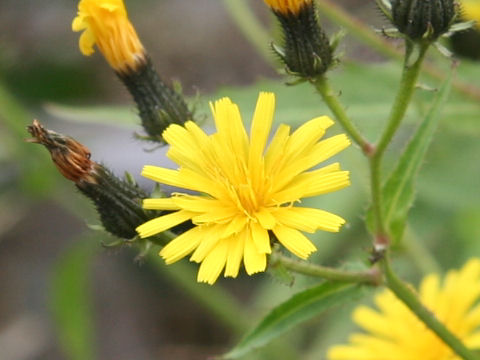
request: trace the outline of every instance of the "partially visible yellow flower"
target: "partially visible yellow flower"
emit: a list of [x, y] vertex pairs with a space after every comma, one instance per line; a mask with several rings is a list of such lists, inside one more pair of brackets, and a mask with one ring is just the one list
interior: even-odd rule
[[311, 4], [312, 0], [264, 0], [266, 4], [272, 8], [276, 12], [286, 15], [290, 13], [293, 14], [298, 14], [301, 8], [308, 4]]
[[480, 0], [462, 0], [460, 1], [461, 5], [461, 14], [463, 19], [468, 20], [475, 20], [476, 22], [476, 26], [479, 30], [480, 28]]
[[78, 16], [73, 20], [72, 27], [72, 31], [80, 31], [84, 30], [79, 39], [79, 46], [82, 53], [87, 56], [92, 54], [94, 50], [93, 46], [96, 44], [112, 68], [120, 72], [125, 72], [131, 69], [135, 69], [145, 58], [145, 51], [138, 37], [134, 28], [127, 17], [127, 12], [122, 0], [81, 0], [78, 7]]
[[170, 198], [144, 199], [144, 208], [174, 211], [138, 226], [137, 231], [143, 239], [164, 231], [190, 219], [195, 226], [173, 240], [161, 250], [160, 254], [169, 265], [192, 253], [190, 260], [200, 264], [197, 281], [213, 284], [223, 270], [226, 277], [237, 277], [242, 260], [248, 275], [264, 271], [267, 264], [267, 254], [271, 254], [271, 242], [274, 237], [290, 251], [304, 260], [317, 249], [302, 232], [312, 233], [318, 230], [337, 232], [344, 221], [341, 217], [319, 209], [295, 206], [300, 199], [339, 190], [349, 185], [349, 171], [341, 171], [338, 162], [312, 171], [315, 166], [346, 148], [351, 143], [344, 134], [320, 140], [333, 121], [326, 116], [318, 117], [307, 122], [291, 134], [289, 125], [280, 125], [268, 147], [267, 144], [274, 116], [275, 98], [273, 93], [260, 93], [248, 136], [238, 108], [228, 97], [211, 104], [217, 132], [208, 136], [193, 122], [189, 121], [183, 126], [171, 124], [163, 134], [164, 140], [172, 146], [166, 155], [180, 166], [177, 171], [154, 166], [145, 166], [141, 175], [161, 183], [198, 192], [195, 196], [182, 192], [174, 193]]
[[[447, 345], [429, 329], [402, 303], [389, 291], [385, 291], [374, 298], [379, 311], [363, 306], [358, 307], [353, 314], [353, 319], [367, 333], [357, 333], [350, 336], [349, 345], [338, 345], [331, 348], [328, 353], [328, 360], [460, 360]], [[471, 349], [480, 348], [480, 306], [478, 302], [480, 298], [480, 260], [475, 258], [468, 261], [462, 269], [449, 271], [442, 285], [438, 275], [432, 274], [424, 278], [420, 286], [419, 294], [421, 302], [453, 333]]]

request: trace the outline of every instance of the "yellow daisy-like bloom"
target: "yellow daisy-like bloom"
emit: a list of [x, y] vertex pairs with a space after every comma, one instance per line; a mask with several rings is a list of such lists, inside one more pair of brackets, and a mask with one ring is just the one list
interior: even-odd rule
[[[331, 348], [328, 353], [328, 360], [460, 360], [445, 343], [429, 329], [402, 303], [389, 291], [385, 291], [374, 298], [379, 311], [363, 306], [358, 307], [353, 314], [353, 320], [369, 334], [354, 334], [350, 337], [348, 345], [338, 345]], [[462, 269], [449, 271], [442, 285], [438, 275], [432, 274], [424, 278], [420, 286], [419, 295], [423, 304], [433, 312], [442, 323], [471, 349], [480, 348], [480, 306], [477, 302], [480, 298], [480, 260], [475, 258], [467, 262]]]
[[72, 27], [73, 31], [84, 31], [81, 35], [79, 41], [79, 46], [82, 53], [87, 56], [91, 55], [94, 51], [93, 46], [96, 44], [112, 68], [121, 72], [125, 72], [131, 69], [135, 69], [145, 58], [145, 51], [138, 37], [134, 28], [128, 18], [126, 9], [122, 0], [81, 0], [78, 7], [78, 16], [73, 20]]
[[461, 13], [462, 17], [466, 20], [475, 20], [477, 29], [480, 29], [480, 0], [462, 0], [460, 1], [461, 5]]
[[298, 14], [301, 9], [306, 5], [312, 4], [312, 0], [264, 0], [266, 4], [272, 8], [275, 11], [285, 15], [290, 14], [288, 13], [294, 14]]
[[336, 233], [345, 221], [339, 216], [321, 210], [294, 206], [300, 199], [338, 190], [349, 185], [349, 172], [340, 170], [339, 164], [335, 163], [316, 170], [307, 171], [347, 147], [351, 143], [343, 133], [320, 141], [327, 128], [333, 124], [332, 120], [325, 116], [312, 119], [290, 134], [290, 126], [280, 125], [266, 150], [267, 142], [273, 121], [275, 98], [273, 93], [260, 93], [252, 122], [249, 136], [244, 128], [238, 107], [227, 97], [210, 104], [217, 131], [214, 135], [207, 135], [193, 122], [189, 121], [183, 126], [172, 124], [163, 133], [164, 140], [171, 145], [167, 156], [181, 166], [177, 171], [154, 166], [145, 166], [142, 175], [158, 182], [199, 192], [199, 196], [175, 192], [170, 198], [144, 199], [144, 208], [176, 211], [147, 222], [136, 229], [142, 238], [154, 235], [191, 219], [195, 226], [176, 238], [161, 250], [160, 254], [169, 265], [193, 252], [190, 260], [201, 264], [198, 275], [198, 281], [213, 284], [225, 267], [225, 277], [237, 277], [242, 260], [249, 275], [266, 270], [266, 255], [271, 253], [270, 231], [290, 251], [304, 260], [317, 249], [302, 232], [314, 232], [319, 229]]

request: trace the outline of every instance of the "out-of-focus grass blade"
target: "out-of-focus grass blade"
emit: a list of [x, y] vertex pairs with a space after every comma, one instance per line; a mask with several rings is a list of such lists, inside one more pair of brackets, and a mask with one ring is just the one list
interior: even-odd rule
[[69, 360], [96, 360], [95, 352], [94, 331], [94, 319], [89, 276], [91, 265], [95, 255], [98, 244], [89, 237], [82, 237], [76, 244], [65, 252], [54, 267], [51, 290], [51, 309], [56, 325], [58, 338], [63, 351]]
[[297, 325], [318, 315], [328, 309], [354, 299], [362, 294], [363, 289], [360, 285], [353, 284], [325, 282], [321, 284], [300, 292], [296, 294], [286, 301], [275, 308], [227, 354], [223, 355], [222, 359], [235, 359], [245, 355], [254, 350], [265, 345], [275, 338]]

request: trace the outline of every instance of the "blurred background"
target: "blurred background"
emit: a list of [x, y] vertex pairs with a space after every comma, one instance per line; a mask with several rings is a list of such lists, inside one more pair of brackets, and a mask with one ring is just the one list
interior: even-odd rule
[[[90, 149], [94, 160], [105, 164], [119, 175], [128, 170], [146, 190], [154, 185], [138, 176], [144, 164], [168, 165], [164, 149], [156, 149], [133, 138], [133, 132], [141, 132], [131, 98], [98, 52], [86, 59], [78, 50], [78, 33], [71, 32], [71, 23], [76, 14], [77, 2], [1, 0], [0, 5], [0, 355], [1, 360], [114, 359], [204, 359], [226, 351], [271, 308], [309, 284], [311, 280], [298, 278], [293, 287], [284, 285], [267, 274], [221, 280], [213, 287], [195, 282], [196, 267], [186, 261], [167, 267], [155, 255], [157, 250], [140, 262], [133, 261], [139, 250], [127, 247], [108, 249], [101, 245], [116, 240], [87, 226], [99, 223], [91, 204], [76, 191], [74, 185], [57, 173], [45, 149], [22, 141], [29, 136], [25, 129], [35, 117], [52, 130], [72, 136]], [[259, 90], [276, 91], [278, 104], [276, 122], [300, 123], [328, 111], [308, 85], [286, 87], [275, 69], [247, 41], [221, 0], [125, 0], [129, 15], [162, 78], [178, 80], [209, 126], [206, 102], [227, 95], [240, 104], [246, 119], [250, 118]], [[441, 271], [461, 264], [470, 256], [479, 256], [480, 225], [479, 168], [480, 107], [479, 101], [455, 92], [443, 115], [441, 126], [420, 176], [418, 195], [403, 248], [397, 249], [397, 267], [415, 284], [421, 275], [432, 270]], [[339, 48], [342, 63], [332, 72], [331, 79], [360, 128], [372, 139], [378, 134], [393, 98], [401, 67], [347, 34]], [[315, 234], [319, 251], [311, 261], [337, 266], [349, 262], [367, 263], [370, 238], [361, 221], [369, 199], [367, 169], [358, 149], [352, 147], [335, 159], [352, 172], [352, 187], [317, 200], [316, 206], [341, 214], [350, 224], [339, 234]], [[352, 326], [349, 317], [352, 302], [338, 311], [308, 322], [247, 359], [322, 359], [329, 343], [344, 341]], [[385, 21], [371, 0], [336, 0], [337, 4], [371, 27], [384, 27]], [[393, 147], [393, 152], [400, 150], [433, 96], [426, 90], [417, 98]], [[265, 28], [276, 38], [278, 29], [262, 0], [246, 1]], [[460, 66], [458, 77], [467, 83], [480, 78], [479, 65], [466, 59]], [[320, 16], [330, 35], [341, 27]], [[432, 60], [448, 70], [448, 61], [432, 51]], [[434, 89], [440, 82], [426, 77], [425, 84]]]

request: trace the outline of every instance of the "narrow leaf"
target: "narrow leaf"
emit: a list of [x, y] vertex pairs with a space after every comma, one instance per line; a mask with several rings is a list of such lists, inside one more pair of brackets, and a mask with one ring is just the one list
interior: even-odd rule
[[383, 187], [383, 210], [387, 227], [393, 238], [394, 243], [398, 242], [402, 237], [407, 218], [408, 212], [414, 201], [415, 195], [414, 184], [419, 171], [440, 119], [439, 112], [449, 96], [454, 70], [453, 68], [448, 77], [442, 85], [431, 107], [401, 156], [393, 171], [390, 175]]
[[51, 298], [51, 308], [54, 318], [58, 337], [66, 358], [73, 360], [90, 360], [95, 359], [93, 318], [88, 275], [91, 263], [95, 254], [96, 242], [90, 241], [92, 239], [80, 239], [81, 240], [65, 253], [55, 266], [50, 294]]
[[297, 325], [310, 319], [318, 315], [331, 307], [340, 305], [355, 298], [360, 296], [362, 292], [362, 287], [354, 284], [324, 282], [321, 284], [296, 294], [288, 300], [276, 307], [250, 332], [238, 343], [236, 347], [222, 357], [224, 359], [235, 359], [245, 355], [249, 352], [265, 345], [275, 338]]

